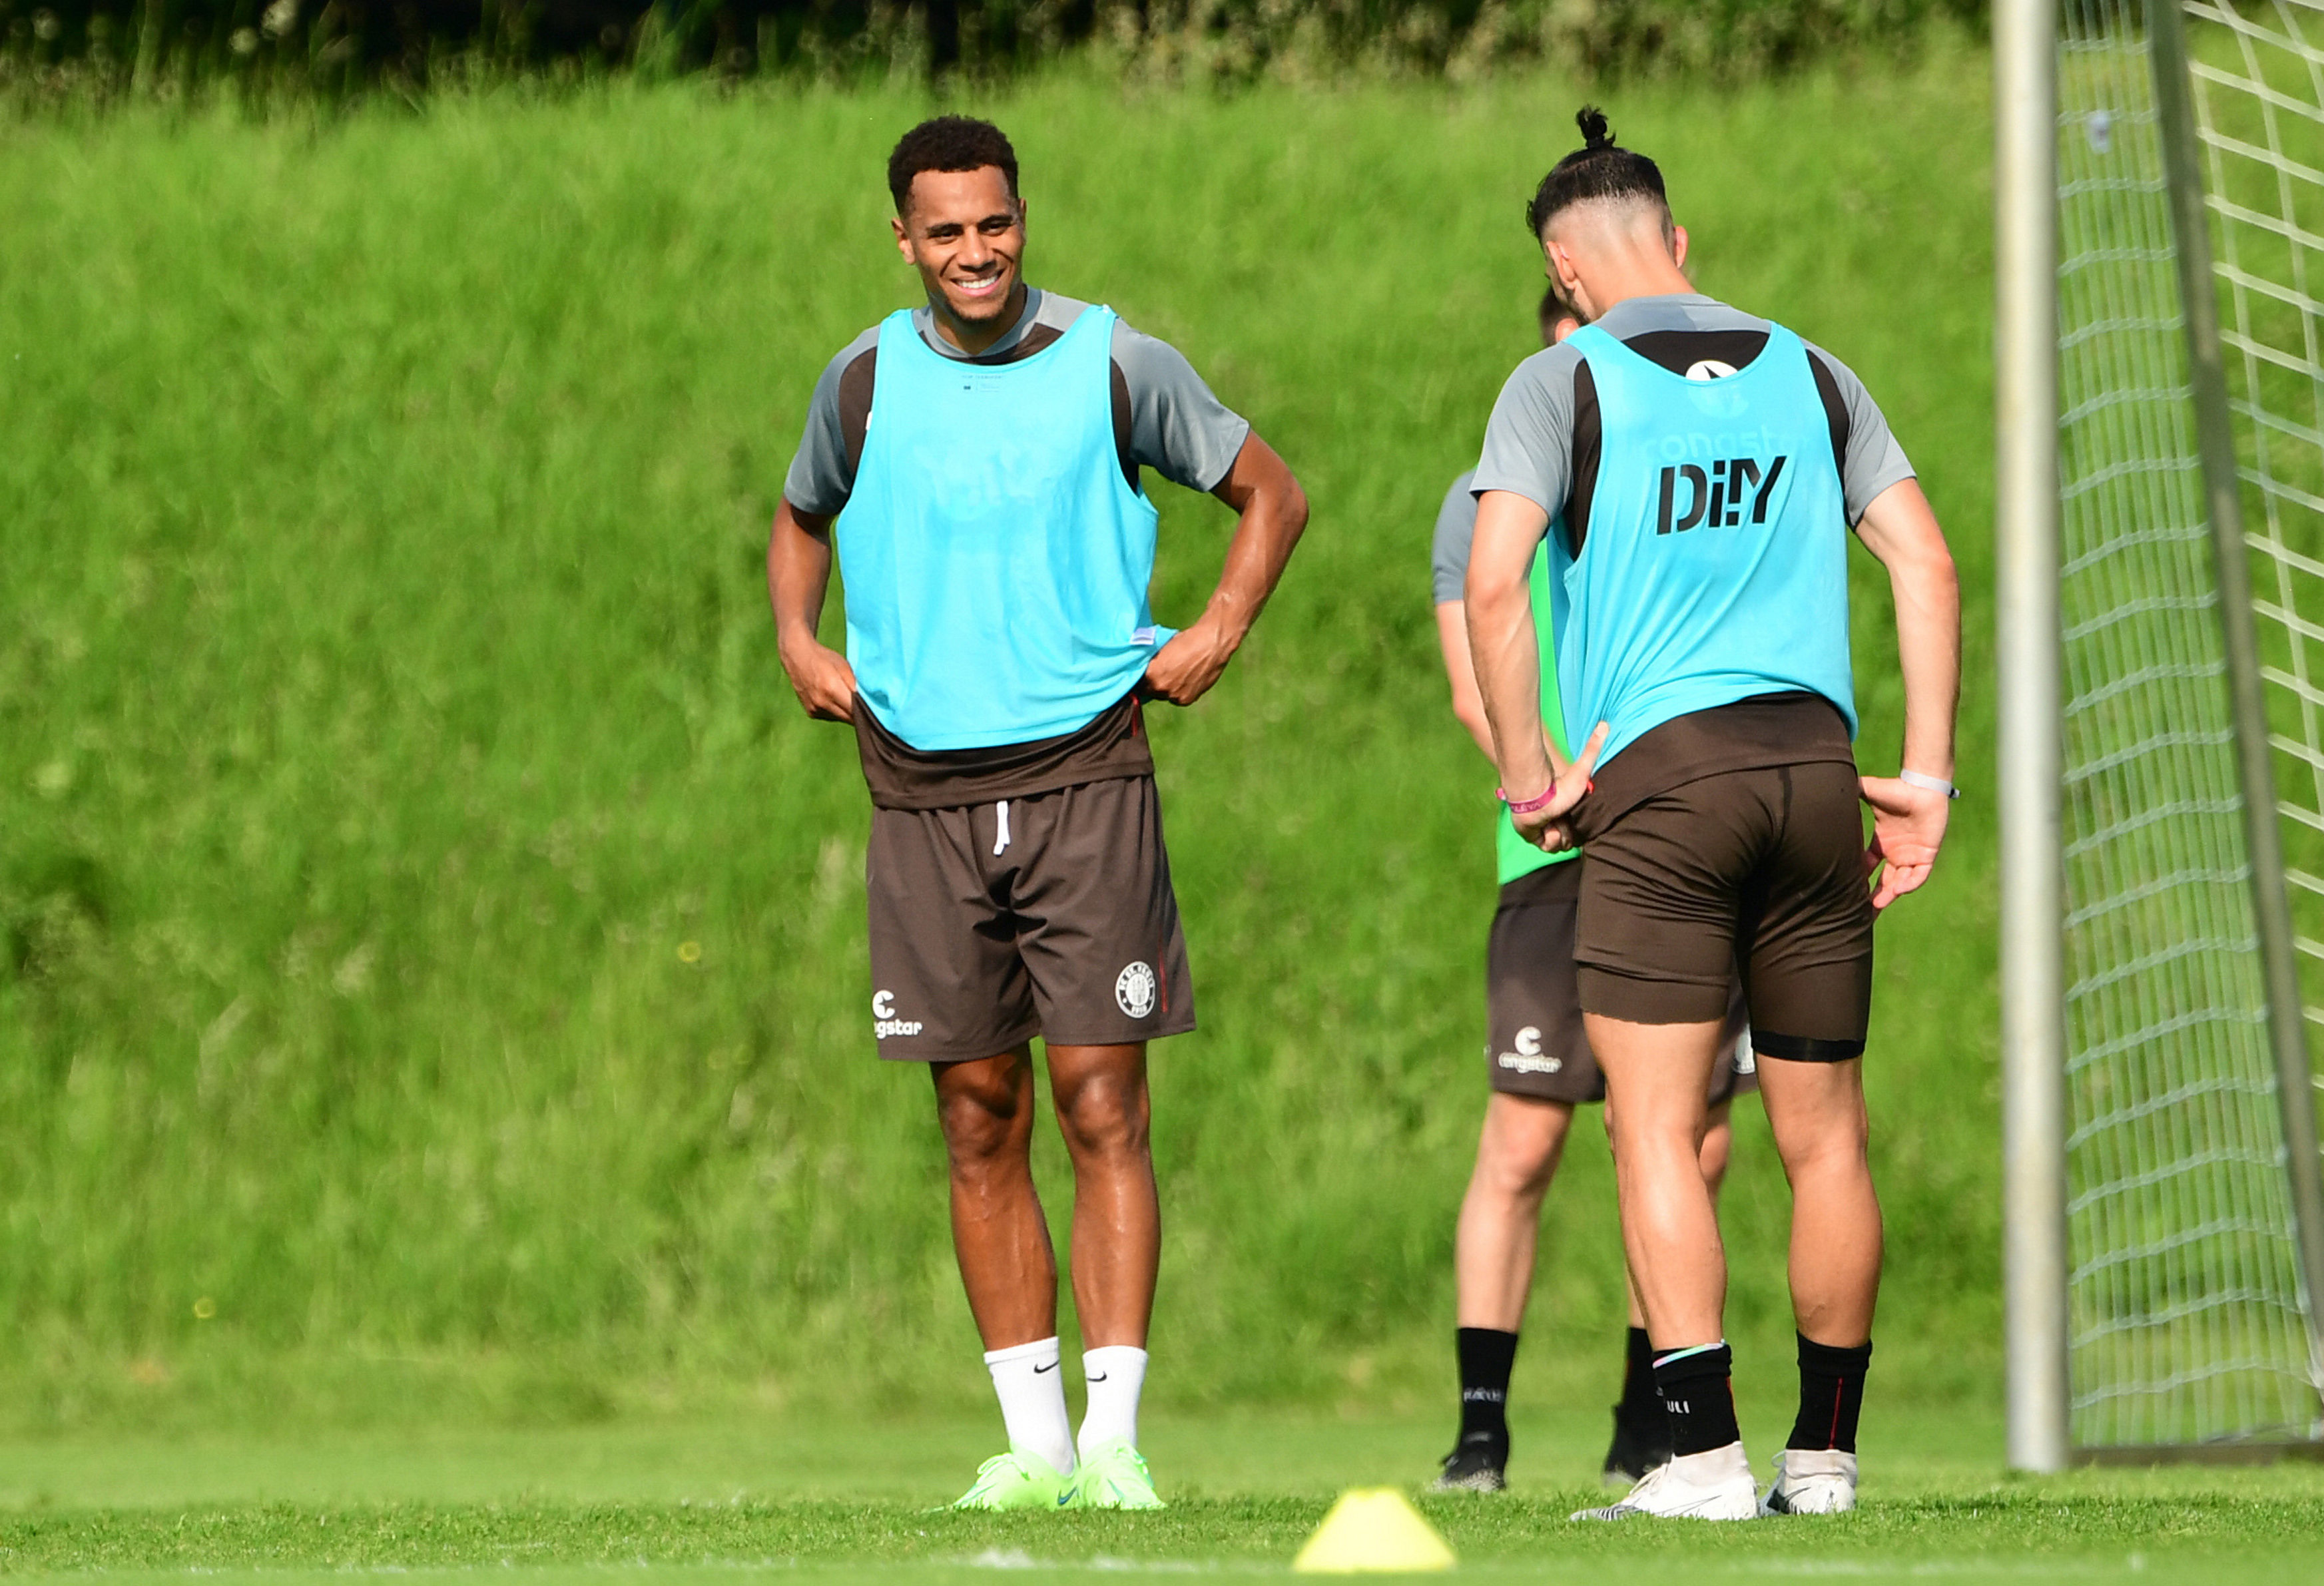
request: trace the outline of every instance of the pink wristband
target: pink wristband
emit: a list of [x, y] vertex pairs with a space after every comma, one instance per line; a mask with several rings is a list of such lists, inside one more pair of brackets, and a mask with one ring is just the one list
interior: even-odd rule
[[1514, 816], [1533, 813], [1545, 807], [1555, 798], [1557, 792], [1557, 782], [1553, 779], [1548, 789], [1536, 798], [1522, 801], [1511, 801], [1504, 789], [1497, 789], [1497, 796], [1506, 804], [1510, 814]]

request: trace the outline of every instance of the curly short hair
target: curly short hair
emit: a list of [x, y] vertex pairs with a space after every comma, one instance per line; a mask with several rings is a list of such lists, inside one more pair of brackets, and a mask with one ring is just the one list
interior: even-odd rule
[[1651, 201], [1668, 208], [1664, 180], [1656, 164], [1643, 153], [1617, 146], [1604, 113], [1595, 106], [1584, 106], [1574, 118], [1584, 137], [1584, 147], [1565, 156], [1542, 179], [1526, 210], [1528, 231], [1538, 240], [1554, 217], [1572, 204], [1597, 199], [1633, 199]]
[[995, 166], [1003, 172], [1011, 198], [1017, 197], [1019, 168], [1013, 148], [1006, 135], [993, 124], [979, 119], [948, 115], [924, 121], [906, 133], [892, 151], [888, 162], [888, 181], [898, 214], [904, 212], [915, 176], [923, 171], [958, 172]]

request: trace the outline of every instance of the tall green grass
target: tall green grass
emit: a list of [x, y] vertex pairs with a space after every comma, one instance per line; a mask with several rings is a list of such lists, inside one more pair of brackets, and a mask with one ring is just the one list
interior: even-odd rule
[[[124, 115], [80, 127], [0, 124], [0, 1368], [19, 1420], [238, 1412], [392, 1415], [455, 1402], [551, 1418], [711, 1393], [867, 1408], [975, 1395], [974, 1342], [952, 1267], [927, 1080], [872, 1056], [860, 874], [868, 807], [845, 733], [802, 719], [778, 669], [761, 573], [764, 534], [815, 374], [833, 351], [915, 290], [887, 237], [881, 161], [918, 97], [661, 90], [356, 115], [325, 132]], [[1576, 89], [1563, 80], [1151, 98], [1063, 76], [990, 102], [1023, 154], [1034, 281], [1102, 300], [1181, 347], [1299, 470], [1315, 517], [1280, 595], [1220, 690], [1154, 728], [1204, 1028], [1157, 1050], [1157, 1144], [1167, 1223], [1154, 1392], [1168, 1400], [1426, 1401], [1447, 1373], [1451, 1229], [1479, 1114], [1490, 774], [1445, 709], [1425, 577], [1433, 510], [1531, 336], [1539, 269], [1517, 217], [1535, 178], [1568, 143]], [[1880, 396], [1952, 532], [1972, 603], [1961, 814], [1938, 880], [1885, 922], [1870, 1085], [1892, 1239], [1882, 1371], [1923, 1393], [1986, 1392], [1997, 1315], [1987, 575], [1987, 207], [1984, 62], [1941, 55], [1910, 73], [1617, 96], [1617, 131], [1665, 162], [1705, 288], [1782, 318], [1852, 362]], [[1556, 1190], [1520, 1392], [1607, 1388], [1622, 1293], [1603, 1148], [1584, 1139]], [[1746, 1107], [1727, 1218], [1746, 1370], [1785, 1367], [1784, 1191], [1761, 1122]], [[1156, 607], [1167, 622], [1198, 609], [1231, 526], [1218, 505], [1156, 482], [1165, 518]], [[1899, 713], [1885, 582], [1857, 558], [1864, 761], [1893, 765]], [[1062, 1229], [1067, 1180], [1046, 1135], [1038, 1161]]]

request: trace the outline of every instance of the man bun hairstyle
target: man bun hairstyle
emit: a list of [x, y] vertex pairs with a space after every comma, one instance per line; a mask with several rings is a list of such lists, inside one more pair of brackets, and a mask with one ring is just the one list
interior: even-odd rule
[[1583, 137], [1583, 147], [1563, 157], [1542, 180], [1526, 210], [1528, 231], [1537, 241], [1555, 215], [1574, 204], [1596, 200], [1650, 201], [1668, 210], [1664, 180], [1655, 161], [1640, 152], [1618, 146], [1602, 109], [1585, 105], [1574, 117]]
[[946, 115], [924, 121], [906, 133], [890, 155], [887, 179], [898, 215], [906, 208], [914, 178], [922, 171], [961, 172], [995, 166], [1003, 172], [1011, 198], [1018, 197], [1018, 161], [1008, 137], [994, 124], [972, 117]]

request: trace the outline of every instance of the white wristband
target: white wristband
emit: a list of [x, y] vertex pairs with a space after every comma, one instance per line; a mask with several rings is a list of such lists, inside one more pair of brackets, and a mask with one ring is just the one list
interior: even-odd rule
[[1948, 798], [1956, 799], [1960, 797], [1960, 789], [1948, 780], [1904, 768], [1898, 773], [1897, 779], [1908, 785], [1945, 795]]

